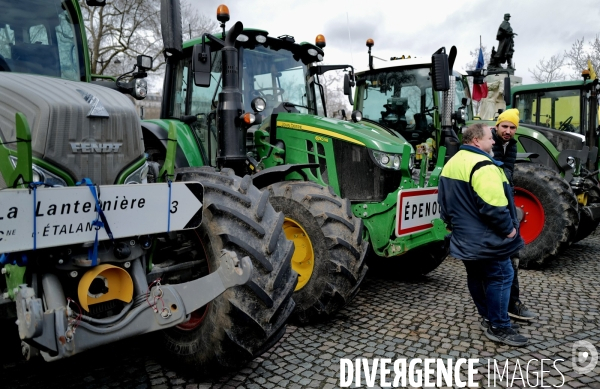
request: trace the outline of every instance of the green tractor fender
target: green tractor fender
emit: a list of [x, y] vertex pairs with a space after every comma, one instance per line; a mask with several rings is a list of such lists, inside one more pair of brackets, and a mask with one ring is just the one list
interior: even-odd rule
[[[183, 167], [198, 166], [203, 166], [205, 159], [200, 148], [196, 146], [191, 128], [186, 124], [179, 121], [173, 120], [176, 126], [177, 136], [177, 147], [175, 155], [175, 166], [179, 168]], [[142, 131], [145, 148], [150, 158], [157, 157], [151, 154], [159, 154], [166, 155], [166, 152], [169, 139], [168, 132], [170, 121], [160, 120], [155, 120], [151, 121], [142, 121]]]
[[317, 168], [320, 166], [316, 163], [307, 163], [305, 164], [288, 164], [275, 166], [261, 170], [252, 176], [253, 184], [260, 189], [262, 189], [270, 185], [278, 182], [285, 181], [286, 176], [292, 173], [297, 173], [301, 175], [304, 181], [309, 181], [309, 178], [303, 170], [309, 168]]

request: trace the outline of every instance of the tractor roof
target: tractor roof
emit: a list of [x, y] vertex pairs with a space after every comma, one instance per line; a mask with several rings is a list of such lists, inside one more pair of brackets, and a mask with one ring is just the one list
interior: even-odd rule
[[[306, 63], [317, 62], [323, 61], [324, 51], [314, 44], [307, 42], [296, 43], [294, 37], [288, 35], [284, 35], [277, 37], [273, 37], [269, 36], [267, 31], [258, 29], [244, 28], [242, 34], [250, 38], [244, 42], [237, 41], [241, 46], [247, 49], [252, 49], [259, 45], [267, 46], [273, 50], [277, 51], [282, 49], [291, 52]], [[197, 37], [183, 43], [184, 50], [192, 47], [196, 44], [202, 44], [202, 37]], [[311, 49], [316, 50], [317, 55], [313, 56], [307, 56], [307, 51]], [[263, 43], [259, 43], [256, 39], [257, 36], [263, 36], [267, 40]], [[218, 32], [214, 37], [221, 39], [223, 34]], [[206, 42], [210, 42], [209, 37]]]

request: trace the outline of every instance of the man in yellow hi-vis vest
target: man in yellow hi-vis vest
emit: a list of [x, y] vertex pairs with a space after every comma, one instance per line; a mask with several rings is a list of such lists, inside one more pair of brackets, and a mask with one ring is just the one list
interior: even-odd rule
[[440, 205], [441, 217], [451, 231], [450, 246], [450, 255], [463, 261], [467, 272], [467, 282], [469, 290], [480, 315], [489, 322], [484, 334], [491, 340], [514, 346], [525, 346], [529, 340], [512, 328], [508, 313], [509, 295], [514, 273], [510, 258], [525, 245], [518, 232], [519, 223], [516, 215], [512, 193], [508, 180], [502, 168], [502, 162], [496, 161], [490, 156], [494, 142], [490, 128], [480, 122], [468, 127], [463, 134], [463, 144], [457, 154], [452, 157], [444, 167], [440, 177], [438, 199]]

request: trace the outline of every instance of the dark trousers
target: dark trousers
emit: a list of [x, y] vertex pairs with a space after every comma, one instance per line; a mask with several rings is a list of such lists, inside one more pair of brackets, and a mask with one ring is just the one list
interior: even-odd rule
[[514, 311], [516, 303], [520, 302], [519, 295], [518, 266], [519, 268], [519, 258], [511, 258], [512, 268], [513, 266], [514, 275], [512, 283], [510, 290], [510, 295], [509, 302], [508, 311]]
[[489, 320], [492, 326], [506, 328], [511, 326], [510, 320], [508, 314], [508, 307], [510, 295], [510, 291], [513, 280], [514, 272], [512, 264], [509, 258], [502, 260], [463, 260], [467, 273], [467, 283], [471, 295], [480, 315]]

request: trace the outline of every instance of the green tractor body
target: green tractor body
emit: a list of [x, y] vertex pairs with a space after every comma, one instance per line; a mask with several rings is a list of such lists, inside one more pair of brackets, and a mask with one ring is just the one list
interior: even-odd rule
[[[328, 317], [351, 299], [358, 289], [366, 271], [364, 260], [370, 243], [374, 254], [405, 263], [404, 272], [426, 273], [439, 265], [445, 256], [443, 246], [446, 228], [437, 215], [436, 194], [414, 192], [401, 212], [397, 204], [403, 191], [409, 198], [410, 189], [425, 189], [425, 171], [421, 181], [415, 168], [413, 147], [397, 131], [370, 121], [345, 121], [327, 117], [323, 75], [326, 71], [345, 69], [345, 94], [349, 95], [354, 76], [350, 65], [319, 65], [324, 53], [321, 47], [306, 42], [298, 43], [290, 36], [271, 37], [265, 30], [246, 29], [238, 22], [225, 34], [203, 36], [184, 43], [181, 55], [170, 58], [167, 65], [161, 119], [143, 122], [146, 150], [154, 150], [157, 162], [165, 159], [167, 129], [171, 123], [176, 123], [178, 146], [175, 161], [176, 167], [193, 166], [231, 167], [239, 174], [251, 173], [254, 184], [270, 193], [272, 204], [286, 216], [283, 229], [297, 247], [291, 265], [300, 275], [295, 295], [297, 320], [307, 322]], [[406, 259], [400, 255], [420, 247], [427, 254], [418, 259]], [[419, 218], [418, 224], [402, 229], [401, 220]], [[442, 169], [438, 167], [428, 182], [433, 183]]]
[[[295, 306], [291, 296], [297, 280], [288, 262], [294, 249], [281, 230], [284, 217], [267, 202], [268, 195], [252, 185], [250, 177], [237, 177], [231, 169], [187, 169], [175, 172], [173, 163], [148, 162], [149, 150], [145, 150], [141, 122], [127, 94], [139, 99], [145, 95], [146, 58], [138, 58], [138, 70], [130, 80], [92, 81], [87, 50], [87, 40], [78, 2], [25, 0], [17, 3], [3, 1], [0, 53], [0, 260], [1, 272], [0, 322], [14, 337], [27, 359], [40, 353], [47, 362], [68, 357], [96, 347], [141, 334], [158, 331], [167, 356], [198, 371], [212, 373], [236, 367], [267, 350], [285, 333], [285, 322]], [[170, 33], [164, 43], [169, 52], [181, 50], [181, 21], [178, 0], [162, 2], [163, 27]], [[175, 161], [176, 127], [169, 129], [167, 161]], [[90, 0], [87, 4], [103, 6], [104, 2]]]

